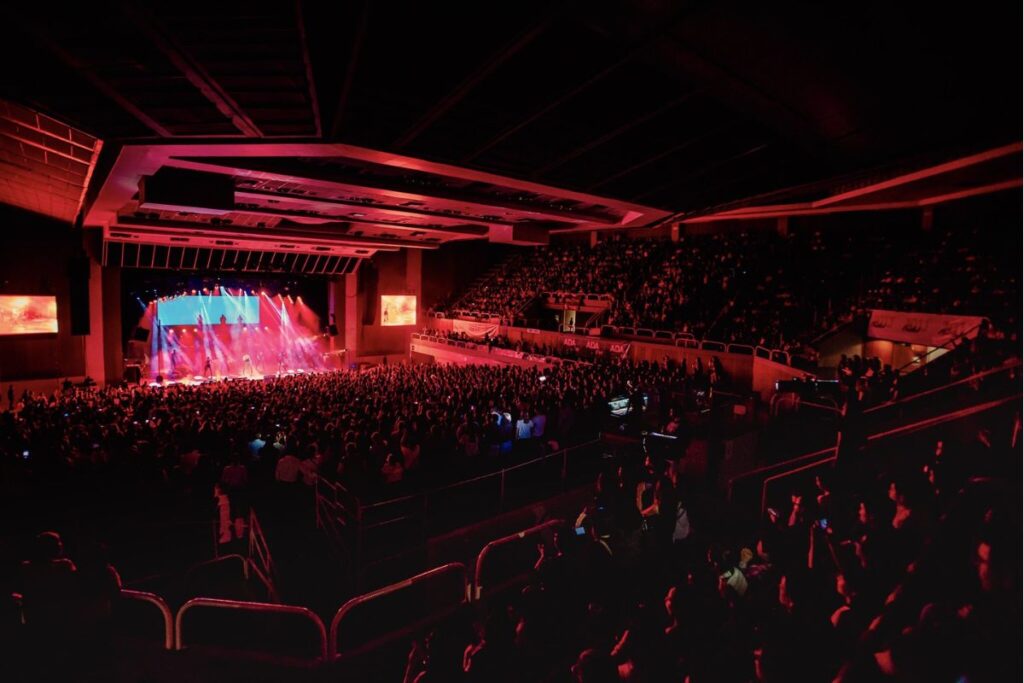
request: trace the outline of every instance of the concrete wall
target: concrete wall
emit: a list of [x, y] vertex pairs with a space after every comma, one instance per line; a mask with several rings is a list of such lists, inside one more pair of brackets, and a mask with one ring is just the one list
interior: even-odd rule
[[[421, 327], [424, 314], [422, 302], [422, 251], [409, 249], [398, 252], [381, 252], [362, 264], [358, 272], [358, 286], [356, 300], [356, 315], [358, 322], [358, 330], [355, 347], [357, 357], [361, 359], [370, 356], [399, 354], [404, 356], [408, 354], [409, 335]], [[416, 325], [387, 327], [381, 325], [380, 296], [387, 294], [416, 295], [418, 308]]]
[[44, 217], [6, 207], [0, 207], [0, 218], [3, 222], [3, 241], [0, 250], [0, 295], [55, 295], [57, 302], [58, 330], [57, 334], [0, 337], [0, 381], [45, 379], [86, 374], [85, 337], [71, 335], [70, 267], [77, 245], [70, 226]]
[[549, 367], [553, 364], [543, 360], [535, 360], [527, 358], [515, 358], [510, 356], [502, 355], [498, 348], [490, 352], [485, 348], [474, 349], [454, 347], [442, 342], [420, 339], [412, 339], [410, 343], [410, 357], [415, 363], [436, 362], [462, 364], [505, 365], [515, 365], [523, 367]]
[[[4, 236], [0, 252], [0, 294], [11, 295], [25, 294], [55, 296], [57, 301], [58, 332], [54, 334], [0, 337], [0, 382], [16, 382], [16, 387], [42, 391], [53, 390], [65, 377], [77, 382], [88, 374], [99, 384], [122, 379], [123, 372], [123, 355], [121, 333], [120, 270], [101, 267], [98, 260], [98, 241], [95, 234], [74, 229], [66, 224], [49, 218], [7, 207], [0, 207], [0, 221], [3, 225]], [[90, 335], [71, 335], [72, 260], [84, 253], [89, 257], [88, 279], [84, 286], [88, 288]]]

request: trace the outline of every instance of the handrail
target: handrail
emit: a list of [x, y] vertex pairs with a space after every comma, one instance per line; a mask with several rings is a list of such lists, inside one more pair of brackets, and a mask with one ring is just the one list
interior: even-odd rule
[[290, 605], [209, 598], [198, 597], [187, 601], [179, 608], [174, 621], [174, 642], [176, 650], [183, 650], [185, 646], [182, 630], [183, 617], [189, 610], [199, 607], [205, 607], [266, 613], [287, 614], [300, 616], [312, 622], [317, 629], [320, 640], [320, 661], [326, 660], [328, 651], [326, 630], [322, 621], [313, 611], [305, 607]]
[[13, 606], [16, 607], [19, 614], [19, 620], [22, 625], [26, 624], [24, 610], [24, 598], [23, 594], [16, 592], [12, 592], [10, 595]]
[[243, 575], [245, 579], [249, 579], [249, 563], [247, 558], [236, 553], [223, 555], [207, 560], [196, 563], [190, 566], [186, 571], [183, 578], [187, 582], [194, 571], [202, 567], [219, 563], [227, 560], [236, 559], [241, 562]]
[[467, 574], [468, 570], [464, 564], [456, 562], [452, 562], [415, 575], [409, 578], [352, 598], [345, 602], [336, 612], [331, 621], [329, 632], [329, 647], [328, 651], [330, 660], [338, 658], [340, 654], [337, 645], [338, 630], [342, 620], [346, 615], [359, 605], [364, 604], [384, 595], [387, 595], [412, 586], [425, 580], [441, 574], [450, 573], [453, 569], [461, 574], [463, 586], [462, 599], [459, 604], [463, 604], [469, 600], [470, 592]]
[[[939, 392], [956, 385], [963, 384], [1006, 370], [1020, 368], [1022, 364], [1018, 362], [1007, 366], [1002, 366], [981, 372], [945, 385], [930, 390], [878, 405], [864, 410], [865, 415], [881, 409], [907, 403], [923, 395]], [[829, 447], [810, 452], [799, 456], [744, 472], [730, 479], [728, 485], [730, 492], [735, 482], [752, 476], [798, 463], [824, 454], [833, 448]]]
[[415, 499], [421, 497], [434, 495], [443, 491], [484, 480], [489, 478], [501, 476], [505, 473], [557, 457], [599, 443], [601, 439], [592, 439], [582, 443], [566, 447], [531, 460], [470, 478], [457, 481], [424, 491], [366, 504], [360, 503], [360, 510], [370, 510]]
[[764, 466], [742, 473], [731, 479], [729, 483], [730, 489], [736, 481], [768, 471], [777, 469], [813, 458], [818, 457], [831, 451], [835, 448], [831, 446], [821, 449], [780, 462]]
[[934, 388], [897, 399], [885, 402], [871, 407], [864, 410], [864, 414], [871, 413], [886, 408], [907, 403], [922, 397], [944, 391], [952, 387], [979, 380], [990, 375], [999, 373], [1014, 369], [1018, 369], [1022, 366], [1020, 362], [1016, 362], [1009, 365], [1003, 365], [983, 371], [974, 374]]
[[248, 564], [267, 589], [269, 598], [276, 601], [278, 597], [274, 582], [274, 564], [271, 552], [254, 508], [250, 508], [249, 515], [249, 533]]
[[[871, 442], [884, 439], [904, 433], [910, 433], [986, 411], [1020, 399], [1022, 394], [1000, 399], [958, 410], [938, 416], [919, 421], [867, 436], [867, 442]], [[761, 508], [761, 517], [765, 514], [767, 503], [767, 493], [769, 483], [818, 466], [824, 465], [837, 459], [836, 452], [839, 446], [834, 446], [817, 453], [828, 452], [834, 452], [831, 456], [765, 478], [762, 483]]]
[[[639, 337], [652, 343], [668, 342], [677, 347], [696, 349], [722, 353], [729, 353], [728, 346], [734, 346], [745, 349], [737, 355], [754, 356], [788, 365], [792, 365], [792, 356], [789, 352], [778, 349], [768, 349], [762, 346], [755, 347], [745, 344], [734, 344], [710, 339], [698, 340], [691, 333], [649, 328], [639, 328], [627, 326], [607, 325], [601, 325], [602, 329], [608, 328], [613, 333], [609, 336], [618, 337]], [[446, 338], [439, 338], [419, 333], [413, 333], [414, 338], [422, 339], [430, 341], [447, 341]], [[704, 348], [706, 344], [717, 345], [721, 349]], [[777, 354], [783, 360], [775, 361], [773, 356]], [[659, 333], [669, 334], [669, 337], [658, 337]], [[754, 349], [751, 353], [745, 352], [747, 347]], [[763, 355], [758, 351], [766, 351], [768, 355]]]
[[836, 413], [841, 415], [841, 408], [831, 399], [834, 405], [828, 405], [823, 403], [819, 403], [811, 401], [806, 401], [801, 399], [797, 402], [799, 406], [807, 406]]
[[171, 650], [175, 649], [175, 640], [173, 628], [173, 623], [174, 619], [170, 608], [165, 600], [159, 596], [153, 593], [128, 589], [121, 589], [119, 596], [123, 598], [149, 603], [157, 607], [163, 617], [164, 627], [164, 650]]
[[[954, 343], [967, 338], [970, 333], [980, 329], [984, 323], [978, 323], [978, 324], [948, 340], [939, 346], [934, 347], [922, 356], [920, 356], [913, 360], [909, 361], [894, 371], [898, 374], [902, 374], [903, 370], [912, 365], [929, 356], [940, 349], [950, 351], [955, 349], [957, 345]], [[951, 344], [955, 344], [951, 347], [947, 346]]]
[[564, 520], [558, 519], [552, 519], [543, 523], [491, 541], [485, 545], [477, 555], [474, 574], [474, 600], [480, 600], [483, 588], [482, 582], [483, 564], [487, 555], [493, 548], [523, 539], [528, 535], [549, 528], [564, 525]]

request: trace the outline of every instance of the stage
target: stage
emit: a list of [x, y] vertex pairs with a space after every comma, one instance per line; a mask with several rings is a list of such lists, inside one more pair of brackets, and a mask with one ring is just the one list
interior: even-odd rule
[[150, 385], [201, 384], [213, 381], [256, 380], [341, 369], [341, 352], [333, 349], [332, 338], [321, 327], [319, 317], [298, 297], [280, 295], [272, 296], [263, 291], [256, 294], [249, 290], [217, 287], [212, 289], [159, 298], [146, 304], [140, 301], [144, 310], [128, 349], [139, 367], [142, 381]]
[[182, 376], [174, 378], [165, 378], [161, 376], [155, 379], [150, 379], [144, 383], [149, 387], [172, 386], [194, 386], [210, 384], [248, 381], [256, 382], [291, 377], [297, 377], [324, 374], [340, 370], [340, 368], [329, 368], [316, 370], [297, 370], [278, 373], [247, 375], [222, 375], [204, 376], [200, 375]]

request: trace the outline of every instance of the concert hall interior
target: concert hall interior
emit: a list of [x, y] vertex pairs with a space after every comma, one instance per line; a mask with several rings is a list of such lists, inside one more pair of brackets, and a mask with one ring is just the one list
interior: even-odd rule
[[0, 681], [146, 682], [762, 683], [1001, 682], [1022, 679], [1021, 300], [1024, 138], [1021, 3], [968, 5], [535, 0], [480, 2], [125, 0], [5, 5], [0, 109]]

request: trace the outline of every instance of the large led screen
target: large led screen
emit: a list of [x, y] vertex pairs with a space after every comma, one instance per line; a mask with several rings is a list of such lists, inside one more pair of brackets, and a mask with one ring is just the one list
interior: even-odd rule
[[381, 295], [381, 326], [400, 326], [416, 324], [416, 296], [410, 295]]
[[157, 302], [157, 318], [160, 324], [164, 326], [210, 324], [238, 324], [259, 324], [259, 296], [205, 296], [181, 296]]
[[43, 333], [56, 333], [58, 330], [56, 298], [52, 296], [0, 296], [0, 335], [38, 334]]

